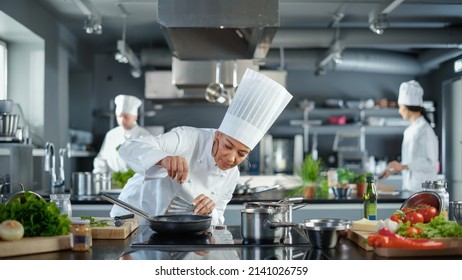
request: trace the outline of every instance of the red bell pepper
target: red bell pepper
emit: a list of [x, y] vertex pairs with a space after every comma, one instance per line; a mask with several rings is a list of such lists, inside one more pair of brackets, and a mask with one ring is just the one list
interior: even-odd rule
[[407, 238], [399, 235], [392, 232], [387, 228], [383, 228], [379, 230], [378, 234], [368, 236], [368, 245], [374, 247], [392, 248], [413, 249], [441, 249], [446, 247], [442, 242], [426, 239], [422, 239], [418, 240], [414, 238]]

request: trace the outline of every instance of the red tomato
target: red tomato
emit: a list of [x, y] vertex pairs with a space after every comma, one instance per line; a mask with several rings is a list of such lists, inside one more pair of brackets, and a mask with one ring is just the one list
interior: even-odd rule
[[390, 220], [394, 221], [398, 223], [402, 223], [402, 218], [401, 218], [402, 216], [398, 214], [394, 214], [390, 216]]
[[403, 221], [405, 222], [410, 221], [411, 225], [413, 225], [417, 223], [422, 223], [424, 222], [424, 218], [423, 215], [417, 212], [411, 212], [407, 214]]
[[415, 228], [411, 226], [407, 228], [406, 231], [406, 236], [410, 237], [414, 237], [418, 235], [418, 230]]
[[410, 212], [413, 212], [415, 210], [412, 208], [406, 207], [402, 209], [402, 213], [403, 212], [406, 214]]
[[426, 212], [424, 216], [424, 220], [426, 223], [431, 221], [434, 217], [438, 215], [438, 211], [435, 207], [431, 206], [429, 207], [428, 207]]

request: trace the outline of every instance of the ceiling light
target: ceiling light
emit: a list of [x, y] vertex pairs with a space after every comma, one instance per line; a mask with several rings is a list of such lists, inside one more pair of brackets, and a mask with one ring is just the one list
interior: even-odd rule
[[101, 19], [99, 19], [93, 16], [88, 16], [84, 23], [84, 29], [87, 34], [102, 34], [102, 30]]
[[102, 22], [100, 14], [98, 12], [94, 7], [89, 0], [72, 0], [86, 17], [85, 21], [84, 22], [84, 29], [87, 34], [102, 34]]

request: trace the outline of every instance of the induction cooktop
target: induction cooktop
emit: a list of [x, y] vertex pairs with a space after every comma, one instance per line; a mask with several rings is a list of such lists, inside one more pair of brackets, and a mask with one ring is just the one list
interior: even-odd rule
[[168, 249], [177, 250], [181, 249], [188, 250], [192, 248], [202, 247], [213, 248], [240, 247], [247, 247], [256, 246], [260, 247], [291, 246], [310, 246], [310, 244], [304, 233], [296, 228], [289, 229], [289, 238], [285, 238], [285, 240], [249, 240], [243, 239], [240, 230], [240, 226], [213, 226], [209, 233], [204, 233], [188, 235], [168, 235], [156, 233], [147, 227], [137, 236], [136, 240], [132, 242], [131, 247], [136, 248], [147, 248]]

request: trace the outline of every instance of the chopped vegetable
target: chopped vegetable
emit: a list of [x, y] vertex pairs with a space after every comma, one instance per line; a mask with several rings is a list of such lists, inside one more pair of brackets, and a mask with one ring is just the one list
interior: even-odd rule
[[109, 224], [105, 221], [95, 221], [97, 220], [93, 217], [89, 216], [81, 216], [81, 219], [85, 220], [89, 220], [90, 222], [90, 227], [102, 227], [109, 226]]

